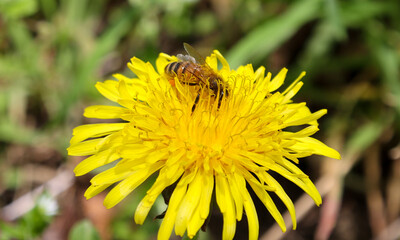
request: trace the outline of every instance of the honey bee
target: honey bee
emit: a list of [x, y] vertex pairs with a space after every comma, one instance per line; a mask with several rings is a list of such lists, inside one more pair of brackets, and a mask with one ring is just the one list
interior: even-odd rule
[[[222, 80], [221, 76], [214, 71], [206, 62], [202, 56], [190, 45], [184, 42], [184, 48], [188, 54], [188, 55], [177, 54], [179, 61], [169, 63], [165, 68], [165, 73], [169, 78], [173, 79], [176, 77], [183, 84], [194, 86], [194, 85], [198, 85], [201, 87], [206, 87], [210, 89], [213, 93], [215, 97], [219, 96], [218, 103], [218, 109], [224, 96], [228, 96], [228, 92], [226, 83]], [[195, 109], [196, 105], [199, 101], [200, 97], [200, 91], [195, 100], [194, 104], [192, 108], [192, 113]]]

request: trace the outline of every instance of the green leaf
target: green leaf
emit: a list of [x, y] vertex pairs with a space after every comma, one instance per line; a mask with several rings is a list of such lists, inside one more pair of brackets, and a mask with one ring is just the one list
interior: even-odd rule
[[37, 12], [37, 4], [35, 0], [0, 0], [0, 13], [7, 17], [5, 18], [17, 19], [25, 17], [33, 14]]
[[303, 1], [298, 1], [292, 5], [287, 11], [280, 16], [268, 20], [252, 31], [235, 45], [227, 55], [228, 61], [233, 68], [235, 68], [245, 62], [257, 62], [261, 60], [288, 39], [296, 33], [301, 26], [318, 16], [321, 6], [321, 0], [305, 0]]
[[7, 119], [0, 119], [0, 140], [3, 141], [17, 143], [27, 144], [32, 143], [33, 139], [36, 137], [38, 132], [32, 130], [20, 125], [13, 122], [11, 122]]
[[0, 240], [19, 239], [23, 239], [24, 237], [24, 229], [19, 225], [13, 225], [3, 222], [0, 221]]
[[81, 24], [87, 16], [85, 16], [88, 7], [89, 1], [85, 0], [65, 0], [61, 2], [63, 10], [64, 8], [66, 13], [65, 18], [66, 23], [71, 29], [78, 28], [79, 24]]
[[307, 73], [311, 73], [313, 69], [321, 69], [320, 64], [325, 64], [327, 54], [331, 49], [333, 45], [336, 41], [335, 40], [335, 33], [332, 29], [332, 25], [327, 21], [323, 21], [317, 25], [312, 36], [310, 38], [304, 51], [298, 59], [298, 63], [303, 69], [307, 69]]
[[399, 116], [400, 116], [400, 80], [399, 82], [400, 74], [400, 55], [397, 50], [396, 46], [392, 46], [397, 39], [389, 34], [386, 30], [386, 27], [382, 23], [375, 21], [370, 21], [368, 25], [365, 27], [367, 35], [367, 39], [368, 45], [372, 54], [376, 61], [381, 73], [380, 77], [382, 81], [384, 89], [384, 95], [391, 106], [393, 106]]
[[326, 19], [331, 27], [332, 29], [332, 33], [337, 40], [342, 40], [346, 38], [346, 31], [344, 27], [343, 22], [341, 15], [341, 10], [338, 6], [337, 0], [327, 0], [325, 1], [326, 15]]
[[[23, 73], [29, 76], [28, 78], [31, 79], [37, 76], [40, 80], [39, 73], [40, 69], [39, 65], [39, 61], [32, 61], [32, 59], [39, 60], [39, 52], [40, 46], [35, 40], [29, 28], [29, 26], [22, 21], [8, 21], [7, 33], [12, 41], [15, 48], [15, 51], [13, 55], [9, 55], [6, 59], [10, 60], [10, 63], [14, 62], [15, 65], [20, 68], [21, 75]], [[14, 79], [17, 81], [21, 81], [21, 79]], [[15, 68], [15, 66], [11, 68]]]
[[376, 121], [371, 122], [364, 125], [359, 128], [354, 132], [350, 138], [347, 143], [347, 148], [348, 152], [354, 153], [359, 152], [363, 152], [380, 137], [385, 128], [391, 121], [392, 117], [387, 117], [387, 118]]
[[344, 1], [342, 8], [342, 18], [344, 23], [347, 27], [352, 26], [356, 26], [360, 27], [365, 25], [365, 21], [371, 20], [373, 17], [381, 15], [386, 15], [392, 10], [397, 8], [397, 5], [394, 5], [389, 2], [381, 1]]
[[49, 19], [56, 13], [57, 5], [57, 4], [56, 0], [39, 0], [41, 9], [44, 14], [45, 15], [47, 19]]
[[390, 48], [390, 47], [383, 44], [379, 45], [373, 45], [375, 46], [373, 50], [376, 57], [383, 76], [382, 77], [383, 81], [386, 86], [386, 90], [391, 94], [392, 101], [395, 108], [400, 116], [400, 82], [399, 80], [400, 76], [399, 67], [400, 69], [399, 59], [399, 55], [394, 48]]
[[89, 220], [83, 220], [77, 223], [76, 223], [70, 232], [69, 236], [69, 240], [100, 240], [100, 236], [97, 231]]
[[322, 20], [318, 22], [318, 25], [314, 29], [314, 31], [307, 43], [307, 45], [303, 52], [298, 59], [298, 63], [303, 69], [307, 69], [307, 73], [312, 73], [313, 69], [321, 69], [321, 65], [326, 64], [327, 59], [330, 59], [328, 55], [331, 50], [333, 46], [337, 41], [341, 41], [347, 38], [346, 31], [345, 27], [343, 23], [342, 14], [342, 10], [338, 6], [337, 0], [328, 0], [324, 2], [324, 6], [326, 14]]

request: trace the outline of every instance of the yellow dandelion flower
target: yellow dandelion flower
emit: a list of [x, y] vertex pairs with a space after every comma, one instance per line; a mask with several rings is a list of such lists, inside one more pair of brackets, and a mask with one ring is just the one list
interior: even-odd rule
[[[241, 220], [245, 211], [249, 229], [249, 239], [258, 239], [259, 225], [256, 210], [246, 184], [252, 189], [284, 232], [286, 228], [283, 218], [269, 194], [276, 194], [286, 206], [292, 218], [294, 229], [296, 225], [294, 205], [280, 184], [269, 173], [276, 172], [300, 187], [320, 206], [321, 196], [308, 176], [297, 167], [298, 159], [316, 154], [340, 159], [338, 152], [310, 136], [318, 131], [318, 119], [328, 112], [324, 109], [311, 113], [305, 103], [294, 103], [292, 99], [302, 86], [303, 73], [283, 92], [277, 91], [286, 77], [287, 69], [283, 69], [271, 80], [271, 73], [265, 74], [265, 68], [261, 67], [254, 71], [251, 64], [233, 70], [220, 52], [216, 50], [205, 60], [210, 68], [220, 76], [229, 93], [218, 100], [207, 87], [181, 83], [177, 76], [173, 86], [165, 73], [165, 68], [169, 63], [179, 61], [176, 57], [161, 53], [156, 62], [156, 69], [149, 63], [134, 57], [128, 65], [137, 78], [129, 78], [119, 74], [113, 75], [118, 81], [110, 80], [97, 83], [96, 87], [101, 94], [121, 106], [91, 106], [85, 109], [84, 116], [89, 118], [108, 119], [123, 119], [121, 123], [105, 123], [82, 125], [74, 129], [68, 153], [74, 156], [90, 156], [77, 165], [74, 171], [78, 177], [102, 166], [118, 160], [116, 165], [98, 174], [91, 179], [91, 184], [84, 196], [89, 199], [114, 184], [104, 200], [104, 206], [112, 208], [153, 174], [157, 173], [156, 180], [136, 209], [134, 218], [136, 223], [142, 224], [155, 201], [166, 188], [176, 183], [158, 233], [158, 239], [169, 239], [172, 231], [181, 236], [186, 233], [188, 237], [193, 238], [205, 222], [210, 213], [210, 205], [213, 193], [223, 217], [223, 239], [233, 239], [237, 221]], [[304, 127], [295, 133], [285, 129], [292, 126]], [[218, 60], [222, 67], [218, 69]]]

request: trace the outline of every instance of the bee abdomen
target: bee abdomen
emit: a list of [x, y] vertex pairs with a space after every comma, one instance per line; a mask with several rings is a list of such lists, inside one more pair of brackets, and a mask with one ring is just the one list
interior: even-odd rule
[[175, 73], [176, 75], [178, 68], [179, 70], [179, 66], [182, 64], [179, 62], [173, 62], [169, 64], [168, 64], [165, 69], [165, 70], [167, 74], [171, 74]]
[[184, 77], [188, 68], [190, 68], [191, 63], [189, 62], [173, 62], [166, 65], [164, 72], [165, 70], [165, 73], [171, 76]]

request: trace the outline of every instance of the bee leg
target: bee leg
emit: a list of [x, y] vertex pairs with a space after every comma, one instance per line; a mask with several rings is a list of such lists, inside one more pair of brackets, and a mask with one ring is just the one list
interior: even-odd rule
[[200, 85], [198, 83], [188, 82], [180, 82], [186, 85], [193, 86]]
[[218, 109], [219, 109], [224, 95], [224, 91], [221, 91], [219, 96], [218, 105]]
[[198, 102], [199, 102], [200, 94], [199, 92], [196, 98], [192, 108], [192, 111], [193, 113], [195, 109]]

